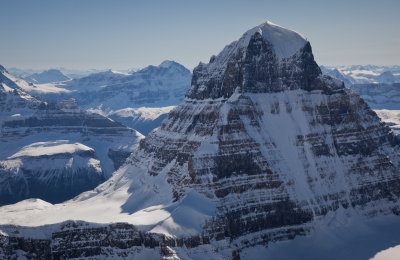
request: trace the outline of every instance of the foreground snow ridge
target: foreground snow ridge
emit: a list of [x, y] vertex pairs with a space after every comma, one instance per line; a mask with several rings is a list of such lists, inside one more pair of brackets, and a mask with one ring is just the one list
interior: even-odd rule
[[[221, 259], [258, 258], [275, 248], [283, 248], [287, 245], [306, 244], [309, 252], [321, 247], [318, 242], [334, 241], [338, 247], [342, 236], [353, 242], [360, 236], [371, 237], [382, 228], [367, 228], [373, 224], [379, 227], [399, 224], [400, 170], [399, 143], [393, 133], [360, 97], [344, 87], [344, 83], [323, 74], [314, 59], [310, 43], [300, 34], [267, 22], [248, 31], [238, 40], [228, 45], [207, 64], [200, 63], [193, 71], [192, 84], [182, 103], [171, 111], [160, 126], [139, 142], [123, 166], [113, 173], [109, 179], [91, 191], [83, 193], [68, 202], [50, 205], [38, 200], [23, 201], [12, 205], [0, 207], [0, 229], [3, 233], [0, 253], [24, 256], [39, 254], [44, 257], [63, 258], [90, 257], [172, 259]], [[368, 249], [362, 256], [356, 249], [350, 259], [372, 257], [377, 251], [390, 246], [391, 237], [381, 232], [379, 246]], [[21, 249], [15, 241], [27, 242], [30, 237], [30, 247]], [[349, 237], [342, 235], [351, 230]], [[359, 244], [366, 246], [361, 238]]]

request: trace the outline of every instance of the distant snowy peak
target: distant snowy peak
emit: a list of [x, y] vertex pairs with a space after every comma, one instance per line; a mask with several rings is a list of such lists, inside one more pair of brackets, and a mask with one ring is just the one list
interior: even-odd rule
[[174, 61], [168, 60], [166, 60], [162, 62], [159, 66], [159, 67], [163, 67], [167, 68], [173, 66], [183, 66], [178, 63]]
[[176, 73], [183, 74], [187, 75], [189, 73], [190, 75], [190, 71], [187, 68], [180, 64], [174, 61], [169, 60], [165, 60], [158, 66], [150, 65], [134, 73], [142, 74], [143, 73], [163, 73], [165, 74], [166, 72], [171, 73]]
[[43, 84], [47, 83], [60, 82], [68, 80], [70, 80], [70, 78], [62, 73], [61, 71], [54, 69], [50, 69], [39, 73], [35, 73], [31, 75], [24, 78], [27, 81], [32, 83]]

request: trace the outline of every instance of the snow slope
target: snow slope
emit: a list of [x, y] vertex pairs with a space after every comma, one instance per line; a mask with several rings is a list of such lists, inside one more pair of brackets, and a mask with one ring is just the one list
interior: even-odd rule
[[378, 252], [371, 260], [393, 260], [400, 259], [400, 247], [399, 245], [397, 246], [388, 248], [388, 249]]
[[253, 28], [245, 33], [243, 37], [239, 41], [239, 46], [245, 46], [249, 43], [250, 38], [255, 32], [259, 32], [266, 41], [270, 43], [273, 47], [276, 55], [281, 58], [289, 58], [301, 49], [307, 42], [306, 38], [300, 34], [291, 30], [284, 28], [269, 21]]

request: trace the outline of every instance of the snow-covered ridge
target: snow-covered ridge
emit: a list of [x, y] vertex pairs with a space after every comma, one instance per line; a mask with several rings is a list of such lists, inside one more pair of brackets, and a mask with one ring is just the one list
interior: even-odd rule
[[30, 157], [36, 157], [46, 155], [50, 155], [68, 153], [72, 154], [81, 151], [90, 151], [95, 152], [92, 148], [79, 143], [71, 143], [67, 140], [58, 140], [54, 141], [44, 142], [39, 142], [31, 144], [25, 147], [18, 152], [7, 158], [11, 159], [25, 156]]

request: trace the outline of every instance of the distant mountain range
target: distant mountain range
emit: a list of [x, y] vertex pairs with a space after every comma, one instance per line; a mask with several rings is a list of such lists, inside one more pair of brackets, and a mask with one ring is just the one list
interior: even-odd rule
[[[123, 123], [128, 126], [136, 129], [140, 129], [140, 132], [146, 135], [153, 129], [159, 126], [162, 120], [166, 117], [167, 113], [182, 101], [186, 92], [190, 88], [191, 76], [191, 72], [183, 66], [173, 61], [164, 61], [158, 66], [149, 66], [143, 69], [127, 73], [123, 73], [111, 70], [91, 74], [84, 77], [58, 82], [43, 84], [27, 84], [21, 81], [19, 85], [20, 88], [33, 96], [37, 96], [45, 100], [54, 101], [58, 102], [65, 99], [74, 98], [78, 105], [93, 112], [107, 116]], [[21, 80], [15, 77], [14, 81]], [[49, 74], [48, 71], [44, 74]]]
[[374, 84], [383, 83], [385, 84], [400, 83], [400, 66], [390, 66], [360, 65], [353, 65], [349, 66], [320, 66], [323, 73], [344, 81], [345, 85], [350, 88], [354, 84]]

